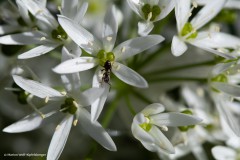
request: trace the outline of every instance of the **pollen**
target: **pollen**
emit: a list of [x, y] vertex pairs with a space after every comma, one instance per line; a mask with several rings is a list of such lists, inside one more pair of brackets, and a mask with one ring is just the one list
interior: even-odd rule
[[42, 41], [46, 40], [46, 37], [42, 37], [41, 36], [40, 41]]
[[108, 38], [106, 38], [108, 42], [109, 40], [109, 43], [112, 39], [112, 37], [107, 37]]

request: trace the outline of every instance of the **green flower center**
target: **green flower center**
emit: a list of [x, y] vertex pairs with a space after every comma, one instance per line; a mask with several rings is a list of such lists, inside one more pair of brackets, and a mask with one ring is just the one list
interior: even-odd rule
[[56, 28], [58, 29], [56, 29], [51, 32], [52, 38], [56, 40], [60, 40], [61, 42], [62, 39], [66, 39], [65, 40], [69, 37], [68, 36], [61, 26], [60, 25]]
[[149, 4], [145, 4], [142, 8], [142, 11], [144, 15], [144, 18], [147, 20], [154, 21], [157, 16], [160, 15], [161, 11], [160, 7], [157, 5], [152, 6], [152, 8]]
[[100, 50], [97, 55], [97, 57], [99, 60], [99, 64], [102, 66], [104, 66], [105, 62], [108, 61], [113, 62], [115, 59], [114, 53], [112, 52], [107, 52], [104, 50]]
[[66, 113], [75, 114], [77, 110], [77, 107], [74, 103], [74, 99], [70, 97], [68, 98], [66, 98], [64, 104], [61, 105], [61, 108], [62, 112]]
[[147, 119], [147, 122], [140, 124], [139, 125], [141, 128], [148, 132], [149, 132], [152, 127], [152, 126], [153, 125], [148, 122], [150, 121], [148, 117], [144, 117]]
[[195, 39], [197, 37], [198, 33], [199, 32], [195, 31], [191, 23], [187, 22], [184, 26], [180, 34], [184, 37], [185, 36], [187, 36], [186, 40], [187, 39]]
[[211, 79], [212, 82], [228, 82], [228, 79], [226, 75], [224, 74], [220, 74], [216, 76]]
[[[178, 127], [181, 132], [186, 132], [190, 129], [195, 127], [195, 125], [191, 125], [187, 126], [182, 126]], [[187, 109], [181, 112], [181, 113], [189, 115], [193, 115], [192, 111]]]

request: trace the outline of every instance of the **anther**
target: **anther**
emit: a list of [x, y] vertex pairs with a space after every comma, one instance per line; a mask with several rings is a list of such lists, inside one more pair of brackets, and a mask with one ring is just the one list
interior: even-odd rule
[[45, 103], [48, 103], [49, 99], [49, 97], [48, 95], [45, 99]]
[[112, 39], [112, 37], [107, 37], [108, 38], [106, 38], [108, 42], [109, 40], [109, 43]]
[[121, 52], [124, 53], [126, 49], [126, 47], [122, 47]]
[[46, 40], [46, 37], [42, 37], [41, 36], [40, 41], [42, 41]]
[[76, 126], [78, 122], [78, 120], [76, 118], [73, 123], [74, 126]]
[[151, 21], [150, 20], [152, 17], [152, 13], [151, 11], [148, 15], [147, 21]]

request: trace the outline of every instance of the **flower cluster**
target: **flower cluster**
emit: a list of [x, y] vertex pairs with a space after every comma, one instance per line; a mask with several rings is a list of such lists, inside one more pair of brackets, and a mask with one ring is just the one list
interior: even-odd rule
[[[209, 152], [205, 146], [210, 144], [216, 146], [212, 148], [212, 155], [217, 159], [238, 159], [240, 146], [240, 98], [240, 60], [239, 18], [240, 1], [230, 0], [140, 0], [115, 1], [105, 0], [100, 1], [88, 0], [16, 0], [0, 3], [0, 53], [1, 69], [0, 82], [5, 90], [1, 91], [0, 113], [11, 120], [15, 120], [22, 116], [23, 118], [4, 128], [2, 132], [15, 133], [31, 131], [37, 129], [53, 135], [46, 156], [47, 160], [58, 160], [69, 137], [69, 143], [74, 144], [80, 136], [69, 136], [70, 132], [72, 128], [77, 132], [81, 132], [83, 137], [87, 134], [108, 151], [117, 151], [129, 145], [130, 150], [126, 152], [129, 157], [118, 155], [125, 159], [149, 159], [154, 157], [144, 153], [131, 157], [131, 153], [142, 147], [151, 152], [161, 159], [177, 159], [192, 153], [197, 160], [208, 159]], [[76, 145], [83, 147], [82, 158], [91, 159], [100, 152], [106, 152], [96, 148], [96, 144], [90, 145], [89, 140], [84, 138], [83, 142]], [[137, 139], [139, 141], [124, 142], [125, 137]], [[73, 146], [70, 151], [66, 150], [62, 157], [75, 150]], [[47, 129], [51, 124], [55, 124], [55, 130]], [[21, 106], [30, 106], [33, 113], [29, 113], [28, 109]], [[102, 156], [98, 159], [108, 159], [113, 157]], [[218, 145], [226, 143], [226, 146]]]

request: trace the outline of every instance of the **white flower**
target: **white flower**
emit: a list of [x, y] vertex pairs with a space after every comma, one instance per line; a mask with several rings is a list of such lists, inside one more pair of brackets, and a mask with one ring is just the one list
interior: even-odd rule
[[193, 6], [191, 9], [191, 0], [176, 0], [175, 14], [177, 23], [178, 36], [174, 36], [172, 42], [172, 46], [171, 48], [173, 55], [178, 56], [182, 55], [188, 48], [185, 42], [189, 43], [200, 48], [228, 59], [235, 57], [215, 50], [221, 48], [233, 48], [239, 45], [240, 40], [230, 35], [223, 33], [219, 33], [218, 31], [212, 32], [214, 31], [205, 31], [197, 32], [201, 28], [212, 19], [220, 12], [226, 1], [227, 0], [213, 0], [208, 2], [195, 16], [189, 23], [188, 20], [192, 14], [192, 10], [197, 7], [196, 2], [193, 2]]
[[155, 152], [163, 151], [167, 153], [173, 154], [174, 152], [174, 148], [172, 144], [171, 143], [160, 130], [161, 129], [165, 131], [169, 130], [168, 129], [167, 126], [173, 127], [180, 126], [194, 125], [201, 122], [201, 119], [200, 119], [196, 117], [184, 114], [171, 112], [169, 113], [162, 113], [165, 109], [163, 105], [156, 103], [155, 103], [148, 106], [134, 117], [131, 129], [134, 136], [137, 139], [142, 143], [144, 147], [150, 151]]
[[[21, 45], [38, 44], [40, 45], [30, 50], [25, 52], [18, 56], [19, 59], [26, 59], [35, 57], [40, 56], [49, 52], [61, 45], [65, 45], [70, 50], [78, 55], [81, 54], [81, 50], [77, 45], [70, 41], [70, 42], [66, 41], [68, 38], [67, 34], [64, 31], [53, 16], [43, 4], [37, 0], [18, 0], [18, 3], [21, 4], [22, 8], [25, 8], [27, 13], [29, 12], [33, 15], [36, 20], [36, 24], [39, 30], [20, 33], [0, 37], [0, 43], [10, 45]], [[69, 16], [74, 19], [78, 19], [78, 24], [82, 20], [85, 13], [86, 13], [87, 3], [83, 3], [82, 6], [78, 6], [81, 4], [80, 2], [75, 11], [76, 6], [70, 6], [78, 1], [72, 0], [67, 2], [68, 6], [64, 0], [63, 3], [63, 7], [61, 10], [62, 14]], [[70, 7], [73, 7], [71, 11]]]
[[[67, 93], [63, 94], [63, 93], [53, 89], [38, 82], [31, 80], [15, 75], [13, 75], [14, 81], [22, 88], [26, 91], [40, 98], [44, 98], [47, 100], [53, 100], [62, 103], [61, 108], [56, 108], [60, 106], [56, 105], [51, 106], [53, 107], [45, 106], [39, 110], [44, 114], [46, 118], [42, 119], [38, 114], [34, 113], [7, 127], [3, 130], [4, 132], [15, 133], [29, 131], [37, 128], [50, 119], [49, 118], [53, 115], [63, 117], [63, 119], [56, 129], [50, 144], [48, 151], [47, 160], [53, 160], [58, 159], [63, 149], [65, 144], [72, 125], [76, 126], [79, 120], [79, 126], [85, 130], [90, 136], [98, 142], [105, 148], [112, 151], [116, 151], [116, 147], [114, 143], [111, 138], [101, 125], [100, 123], [91, 121], [90, 115], [88, 111], [83, 107], [91, 105], [103, 92], [103, 89], [99, 88], [91, 88], [81, 93], [80, 90], [72, 90]], [[61, 114], [66, 113], [63, 115]]]
[[174, 6], [174, 0], [128, 0], [127, 2], [133, 11], [144, 20], [143, 22], [139, 22], [138, 25], [138, 34], [142, 36], [144, 36], [148, 35], [151, 31], [153, 29], [154, 25], [153, 23], [160, 20], [164, 18], [173, 10]]
[[[80, 57], [70, 60], [64, 62], [59, 65], [53, 69], [56, 73], [63, 74], [73, 73], [87, 70], [99, 65], [95, 74], [93, 78], [93, 87], [98, 87], [103, 86], [105, 89], [105, 91], [101, 98], [94, 103], [91, 109], [92, 120], [96, 120], [100, 114], [108, 94], [109, 90], [109, 84], [108, 86], [110, 75], [106, 74], [106, 68], [104, 67], [107, 63], [111, 63], [110, 64], [109, 70], [114, 74], [121, 80], [130, 85], [135, 86], [140, 88], [144, 88], [149, 87], [145, 79], [133, 70], [122, 64], [116, 61], [122, 61], [156, 45], [163, 41], [165, 39], [159, 35], [151, 35], [144, 37], [140, 37], [128, 40], [118, 45], [117, 47], [113, 48], [115, 43], [118, 29], [118, 26], [115, 15], [116, 17], [115, 7], [110, 7], [105, 16], [103, 27], [102, 38], [102, 43], [89, 32], [79, 25], [74, 22], [70, 19], [64, 16], [59, 16], [59, 22], [72, 40], [87, 52], [94, 57]], [[104, 80], [104, 75], [108, 79]]]
[[[240, 9], [240, 1], [238, 0], [228, 0], [224, 6], [224, 8], [233, 9]], [[206, 0], [196, 0], [196, 2], [200, 5], [205, 5], [210, 1]]]

